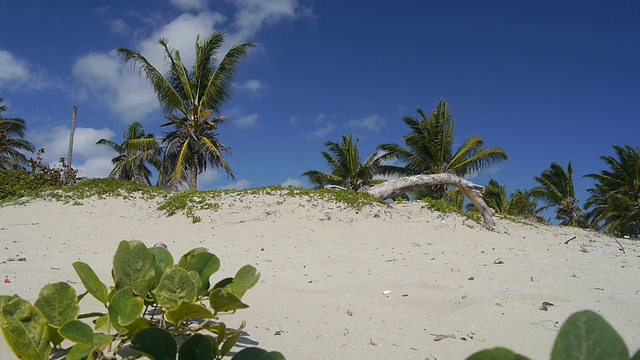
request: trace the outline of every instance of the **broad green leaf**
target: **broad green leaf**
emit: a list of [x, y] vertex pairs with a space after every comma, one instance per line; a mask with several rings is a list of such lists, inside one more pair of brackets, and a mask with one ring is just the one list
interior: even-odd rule
[[207, 336], [200, 334], [195, 334], [185, 341], [180, 347], [178, 360], [213, 360], [214, 344], [215, 340], [211, 336]]
[[96, 320], [94, 327], [95, 331], [100, 332], [106, 333], [110, 333], [112, 328], [109, 326], [111, 326], [109, 321], [109, 315], [105, 315], [100, 317]]
[[92, 352], [93, 348], [91, 345], [81, 344], [76, 344], [76, 345], [72, 347], [66, 355], [66, 359], [69, 360], [86, 360], [89, 355]]
[[285, 360], [285, 357], [281, 353], [273, 351], [274, 352], [268, 352], [265, 350], [255, 347], [247, 348], [242, 350], [232, 357], [232, 360]]
[[127, 331], [124, 327], [132, 323], [137, 319], [141, 317], [143, 309], [143, 302], [142, 298], [135, 296], [130, 288], [128, 287], [122, 289], [116, 293], [108, 307], [109, 317], [113, 326], [120, 333]]
[[105, 334], [99, 333], [95, 333], [94, 336], [94, 340], [93, 344], [94, 348], [98, 349], [102, 351], [113, 341], [113, 337]]
[[210, 305], [214, 310], [216, 314], [222, 312], [227, 312], [234, 311], [239, 309], [248, 308], [249, 306], [241, 302], [241, 300], [234, 294], [225, 290], [225, 289], [218, 288], [212, 290], [210, 296]]
[[65, 340], [63, 336], [60, 335], [59, 330], [49, 325], [48, 324], [49, 339], [50, 343], [55, 346], [59, 345]]
[[151, 290], [155, 280], [154, 257], [147, 247], [140, 241], [133, 240], [131, 241], [121, 241], [114, 256], [113, 263], [113, 275], [116, 289], [120, 290], [126, 287], [130, 287], [137, 294], [143, 297]]
[[108, 301], [108, 293], [106, 285], [100, 280], [91, 267], [87, 264], [83, 262], [78, 261], [73, 263], [73, 266], [81, 281], [88, 292], [95, 298], [103, 304], [106, 304]]
[[196, 318], [212, 318], [213, 316], [210, 310], [206, 307], [202, 305], [196, 303], [182, 302], [178, 307], [172, 310], [167, 311], [165, 314], [166, 319], [171, 323], [175, 325], [179, 325], [181, 323], [186, 320]]
[[241, 299], [246, 292], [248, 290], [257, 284], [261, 274], [257, 272], [256, 268], [250, 265], [245, 265], [237, 272], [231, 284], [227, 285], [226, 289], [234, 293], [237, 297]]
[[173, 336], [168, 332], [164, 330], [156, 328], [150, 328], [144, 330], [139, 333], [132, 339], [133, 349], [134, 349], [155, 360], [175, 360], [177, 351], [177, 345]]
[[572, 314], [562, 326], [559, 332], [554, 345], [551, 356], [551, 360], [586, 360], [609, 359], [607, 360], [629, 359], [629, 352], [623, 340], [613, 328], [599, 315], [588, 310]]
[[517, 354], [510, 350], [505, 348], [497, 347], [495, 348], [489, 349], [477, 352], [466, 359], [469, 360], [528, 360], [528, 358], [524, 356]]
[[197, 287], [189, 273], [184, 269], [177, 266], [173, 266], [164, 273], [157, 288], [152, 291], [158, 304], [166, 310], [171, 310], [176, 308], [183, 302], [195, 302], [197, 294]]
[[155, 271], [154, 288], [159, 284], [161, 278], [165, 271], [169, 268], [174, 265], [174, 260], [171, 254], [167, 249], [160, 247], [152, 247], [148, 249], [154, 257], [154, 264], [153, 266]]
[[19, 297], [15, 296], [0, 295], [0, 310], [2, 306], [3, 305], [8, 302], [17, 298]]
[[182, 256], [178, 265], [188, 271], [195, 271], [200, 275], [201, 284], [198, 289], [198, 295], [204, 295], [209, 289], [210, 284], [209, 280], [212, 275], [220, 269], [220, 261], [218, 257], [208, 251], [204, 248], [194, 248], [186, 254]]
[[153, 326], [153, 325], [149, 319], [143, 318], [138, 318], [132, 323], [126, 326], [126, 328], [130, 334], [134, 335], [147, 328], [149, 328]]
[[225, 278], [217, 282], [213, 287], [214, 289], [217, 288], [223, 288], [225, 287], [233, 282], [234, 278], [230, 277], [226, 278]]
[[50, 352], [48, 327], [46, 318], [38, 308], [31, 305], [28, 301], [17, 298], [4, 304], [1, 309], [0, 314], [0, 327], [7, 343], [14, 353], [21, 359], [48, 359]]
[[76, 319], [79, 313], [80, 309], [77, 303], [77, 293], [70, 285], [65, 282], [59, 282], [57, 283], [45, 285], [41, 290], [38, 298], [34, 304], [43, 314], [47, 318], [49, 325], [58, 328], [67, 322]]
[[91, 327], [83, 322], [78, 320], [74, 320], [66, 323], [60, 328], [60, 334], [65, 338], [75, 343], [79, 344], [83, 344], [92, 346], [94, 339], [94, 333]]
[[241, 337], [238, 335], [234, 335], [227, 338], [227, 339], [224, 343], [220, 351], [222, 356], [225, 356], [233, 347], [238, 341]]

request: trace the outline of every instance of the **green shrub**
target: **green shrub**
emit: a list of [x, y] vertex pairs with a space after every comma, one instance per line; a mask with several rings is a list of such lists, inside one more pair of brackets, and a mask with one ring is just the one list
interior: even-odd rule
[[44, 181], [38, 178], [34, 178], [24, 171], [18, 170], [0, 170], [0, 201], [9, 200], [22, 197], [46, 187]]
[[[210, 277], [221, 268], [219, 259], [204, 248], [195, 248], [183, 255], [176, 264], [171, 254], [163, 247], [147, 248], [141, 241], [121, 241], [113, 258], [112, 277], [115, 285], [107, 287], [88, 264], [79, 261], [72, 264], [87, 292], [79, 294], [65, 281], [44, 286], [34, 304], [15, 296], [0, 296], [0, 328], [12, 351], [21, 359], [45, 359], [62, 350], [60, 346], [65, 339], [75, 344], [65, 351], [67, 359], [115, 359], [120, 350], [127, 347], [136, 353], [154, 359], [220, 359], [228, 353], [240, 338], [245, 322], [235, 330], [227, 328], [219, 319], [220, 315], [249, 307], [242, 300], [243, 295], [258, 282], [260, 275], [252, 265], [244, 265], [233, 278], [225, 278], [211, 286]], [[254, 348], [247, 348], [237, 353], [232, 359], [285, 359], [280, 353]], [[79, 303], [88, 293], [104, 306], [104, 311], [81, 314]], [[180, 336], [187, 339], [178, 347], [175, 338]], [[95, 319], [90, 324], [83, 319]], [[202, 334], [203, 330], [215, 336]], [[155, 318], [157, 312], [162, 314]]]
[[[629, 351], [625, 343], [618, 333], [600, 315], [588, 310], [572, 314], [562, 326], [557, 336], [550, 356], [550, 360], [629, 360]], [[517, 354], [508, 349], [499, 347], [478, 352], [470, 356], [466, 360], [529, 360], [525, 356]], [[631, 360], [640, 360], [640, 350], [634, 354]]]

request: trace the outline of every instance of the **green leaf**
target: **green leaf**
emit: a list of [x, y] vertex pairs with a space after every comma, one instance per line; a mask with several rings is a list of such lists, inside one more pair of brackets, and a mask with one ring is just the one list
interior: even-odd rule
[[217, 288], [223, 288], [232, 283], [234, 279], [235, 278], [229, 277], [227, 278], [225, 278], [216, 283], [213, 287], [214, 289]]
[[81, 281], [88, 292], [95, 298], [103, 304], [106, 304], [108, 301], [108, 293], [106, 285], [100, 280], [91, 267], [87, 264], [83, 262], [78, 261], [73, 263], [73, 266]]
[[165, 314], [166, 319], [171, 323], [175, 325], [178, 325], [184, 321], [189, 319], [196, 318], [213, 318], [213, 315], [210, 310], [206, 307], [202, 305], [195, 303], [182, 302], [178, 307], [172, 310], [167, 311]]
[[208, 251], [204, 248], [195, 248], [190, 251], [181, 257], [178, 265], [188, 271], [195, 271], [200, 275], [201, 284], [198, 289], [198, 295], [204, 295], [209, 289], [210, 284], [209, 280], [212, 275], [220, 269], [220, 261], [218, 257]]
[[234, 335], [227, 338], [227, 339], [224, 343], [220, 351], [222, 356], [225, 356], [233, 347], [238, 341], [241, 337], [238, 335]]
[[121, 241], [115, 254], [113, 261], [113, 275], [116, 289], [120, 290], [126, 287], [130, 287], [137, 294], [145, 297], [152, 287], [155, 279], [154, 261], [154, 257], [145, 245], [139, 241], [133, 240], [131, 241]]
[[197, 294], [197, 287], [189, 273], [184, 269], [177, 266], [173, 266], [164, 273], [157, 288], [152, 291], [158, 304], [166, 310], [171, 310], [176, 308], [183, 302], [195, 302]]
[[107, 333], [110, 333], [110, 324], [109, 315], [104, 315], [96, 319], [94, 327], [95, 331]]
[[143, 302], [142, 298], [135, 296], [130, 288], [128, 287], [122, 289], [116, 293], [108, 307], [109, 319], [116, 330], [120, 333], [127, 332], [124, 327], [132, 323], [137, 319], [141, 317], [143, 309]]
[[626, 360], [629, 359], [629, 352], [623, 340], [613, 328], [599, 315], [588, 310], [572, 314], [562, 326], [556, 339], [551, 356], [551, 360], [571, 360], [606, 359], [613, 360], [622, 359]]
[[638, 350], [633, 356], [630, 360], [640, 360], [640, 350]]
[[155, 288], [159, 283], [161, 278], [165, 271], [169, 268], [174, 265], [174, 260], [171, 254], [167, 249], [160, 247], [152, 247], [148, 249], [154, 257], [154, 262], [153, 266], [155, 271], [154, 286], [151, 288]]
[[213, 337], [200, 334], [195, 334], [185, 341], [180, 347], [178, 360], [214, 360], [213, 351], [214, 353], [213, 345], [215, 341]]
[[277, 352], [268, 352], [265, 350], [255, 347], [247, 348], [242, 350], [232, 357], [232, 360], [285, 360], [285, 357], [281, 353]]
[[70, 285], [65, 282], [59, 282], [57, 283], [45, 285], [41, 290], [38, 298], [34, 304], [43, 314], [47, 318], [49, 325], [58, 328], [66, 322], [76, 319], [79, 313], [80, 309], [77, 303], [77, 293]]
[[19, 297], [15, 296], [0, 295], [0, 309], [6, 303]]
[[113, 337], [108, 335], [99, 333], [95, 333], [94, 336], [94, 340], [93, 344], [94, 348], [98, 349], [102, 351], [113, 341]]
[[234, 311], [239, 309], [248, 308], [249, 306], [241, 302], [241, 300], [234, 294], [225, 290], [225, 289], [218, 288], [212, 290], [210, 296], [210, 306], [214, 309], [215, 313], [223, 312], [227, 312]]
[[94, 339], [94, 333], [91, 327], [83, 322], [78, 320], [74, 320], [66, 323], [60, 328], [60, 334], [65, 338], [75, 343], [79, 344], [83, 344], [92, 346]]
[[233, 292], [240, 300], [246, 292], [246, 291], [256, 285], [260, 277], [260, 273], [257, 272], [256, 268], [250, 265], [245, 265], [237, 272], [231, 284], [227, 285], [227, 290]]
[[65, 339], [64, 337], [60, 335], [59, 330], [49, 325], [48, 324], [49, 339], [50, 343], [54, 346], [57, 346], [61, 344]]
[[133, 348], [154, 360], [175, 360], [177, 351], [177, 345], [173, 336], [168, 332], [164, 330], [156, 328], [150, 328], [142, 331], [135, 336], [132, 340]]
[[149, 328], [153, 326], [153, 325], [149, 319], [143, 318], [142, 317], [137, 319], [132, 323], [126, 326], [125, 326], [129, 333], [130, 334], [134, 335], [138, 333], [147, 328]]
[[528, 358], [524, 356], [517, 354], [510, 350], [505, 348], [497, 347], [495, 348], [489, 349], [477, 352], [466, 359], [469, 360], [528, 360]]
[[48, 327], [46, 318], [38, 308], [31, 305], [28, 301], [17, 298], [4, 304], [1, 309], [0, 314], [0, 327], [7, 343], [14, 353], [21, 359], [48, 359], [50, 352]]
[[76, 345], [72, 347], [66, 355], [66, 359], [69, 360], [86, 360], [89, 355], [92, 352], [93, 348], [91, 345], [81, 344], [76, 344]]

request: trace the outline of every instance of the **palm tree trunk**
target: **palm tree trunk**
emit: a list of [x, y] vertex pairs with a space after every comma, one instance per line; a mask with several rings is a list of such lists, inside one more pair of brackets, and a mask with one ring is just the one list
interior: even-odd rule
[[196, 190], [197, 188], [197, 183], [198, 169], [197, 164], [194, 160], [194, 162], [191, 167], [190, 172], [191, 170], [190, 179], [190, 190]]

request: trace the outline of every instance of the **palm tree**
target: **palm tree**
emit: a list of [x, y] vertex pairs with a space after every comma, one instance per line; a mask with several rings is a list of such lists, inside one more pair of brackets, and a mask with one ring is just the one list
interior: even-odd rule
[[[499, 147], [484, 147], [484, 142], [478, 135], [467, 139], [454, 153], [453, 148], [455, 140], [454, 133], [454, 121], [446, 101], [441, 99], [434, 110], [429, 115], [421, 108], [416, 109], [421, 118], [410, 116], [404, 116], [403, 121], [412, 131], [404, 137], [407, 148], [397, 144], [391, 143], [383, 144], [378, 147], [384, 154], [381, 160], [388, 161], [397, 159], [403, 162], [404, 166], [386, 165], [380, 167], [379, 173], [383, 175], [393, 175], [406, 176], [424, 174], [453, 173], [459, 176], [465, 176], [472, 173], [479, 173], [487, 167], [507, 159], [505, 151]], [[447, 186], [439, 186], [434, 189], [439, 198], [446, 198]]]
[[112, 159], [113, 169], [109, 175], [109, 177], [151, 185], [150, 177], [152, 173], [147, 164], [151, 165], [159, 171], [161, 164], [160, 156], [162, 151], [153, 134], [146, 134], [143, 126], [138, 122], [134, 122], [129, 126], [127, 131], [123, 134], [124, 140], [121, 144], [105, 139], [101, 139], [95, 144], [107, 146], [116, 151], [118, 155]]
[[[492, 178], [483, 191], [482, 197], [487, 205], [496, 211], [496, 214], [513, 216], [533, 221], [540, 222], [545, 221], [542, 217], [538, 215], [537, 202], [535, 198], [528, 192], [518, 189], [507, 198], [506, 185], [502, 185]], [[476, 209], [473, 204], [467, 204], [467, 211], [475, 211]]]
[[497, 214], [506, 215], [509, 213], [510, 203], [507, 197], [506, 189], [506, 185], [500, 185], [495, 179], [491, 179], [488, 184], [484, 189], [482, 197], [487, 205], [496, 211]]
[[6, 106], [1, 103], [5, 100], [0, 97], [0, 169], [11, 169], [16, 168], [27, 163], [27, 158], [21, 151], [33, 153], [35, 149], [32, 143], [23, 139], [26, 131], [26, 124], [24, 120], [19, 118], [3, 118], [2, 113], [6, 111]]
[[596, 180], [595, 187], [587, 190], [591, 195], [585, 203], [585, 208], [590, 210], [587, 214], [587, 218], [592, 226], [597, 227], [601, 224], [604, 229], [616, 235], [627, 235], [636, 236], [640, 235], [640, 147], [635, 148], [627, 146], [613, 146], [617, 157], [609, 156], [600, 157], [610, 169], [602, 171], [598, 174], [589, 174], [584, 176]]
[[540, 210], [538, 210], [538, 203], [536, 198], [532, 196], [531, 192], [518, 189], [510, 195], [508, 215], [515, 216], [537, 222], [545, 222], [545, 219], [539, 215]]
[[570, 161], [566, 170], [559, 164], [552, 162], [550, 168], [543, 171], [540, 176], [534, 178], [540, 185], [530, 190], [531, 194], [538, 200], [546, 204], [538, 210], [542, 211], [556, 206], [556, 219], [560, 220], [562, 225], [567, 225], [576, 226], [582, 214], [582, 210], [578, 205], [578, 200], [575, 196], [573, 177], [573, 168]]
[[216, 32], [202, 41], [198, 36], [195, 46], [195, 64], [189, 72], [182, 61], [179, 51], [169, 47], [167, 39], [162, 39], [158, 42], [163, 47], [169, 68], [165, 78], [146, 58], [139, 53], [125, 48], [118, 49], [118, 53], [124, 62], [139, 66], [153, 86], [159, 102], [169, 121], [165, 126], [173, 126], [174, 130], [168, 133], [163, 141], [167, 145], [163, 162], [161, 180], [175, 189], [181, 184], [189, 183], [189, 189], [197, 189], [197, 175], [206, 170], [208, 166], [224, 169], [229, 177], [236, 178], [222, 153], [230, 153], [230, 149], [219, 141], [217, 130], [224, 118], [219, 116], [221, 105], [230, 97], [232, 90], [232, 82], [239, 64], [253, 44], [245, 43], [232, 47], [217, 65], [217, 54], [224, 42], [224, 33]]
[[323, 144], [328, 148], [328, 152], [323, 151], [322, 154], [331, 169], [331, 173], [327, 173], [314, 170], [308, 171], [302, 174], [310, 179], [310, 181], [319, 187], [323, 187], [327, 185], [333, 185], [342, 186], [351, 191], [357, 191], [363, 187], [368, 186], [372, 183], [374, 174], [380, 163], [380, 158], [375, 154], [371, 155], [364, 163], [361, 162], [360, 155], [358, 148], [359, 139], [353, 140], [352, 135], [342, 135], [342, 142], [339, 144], [334, 142], [328, 141]]

